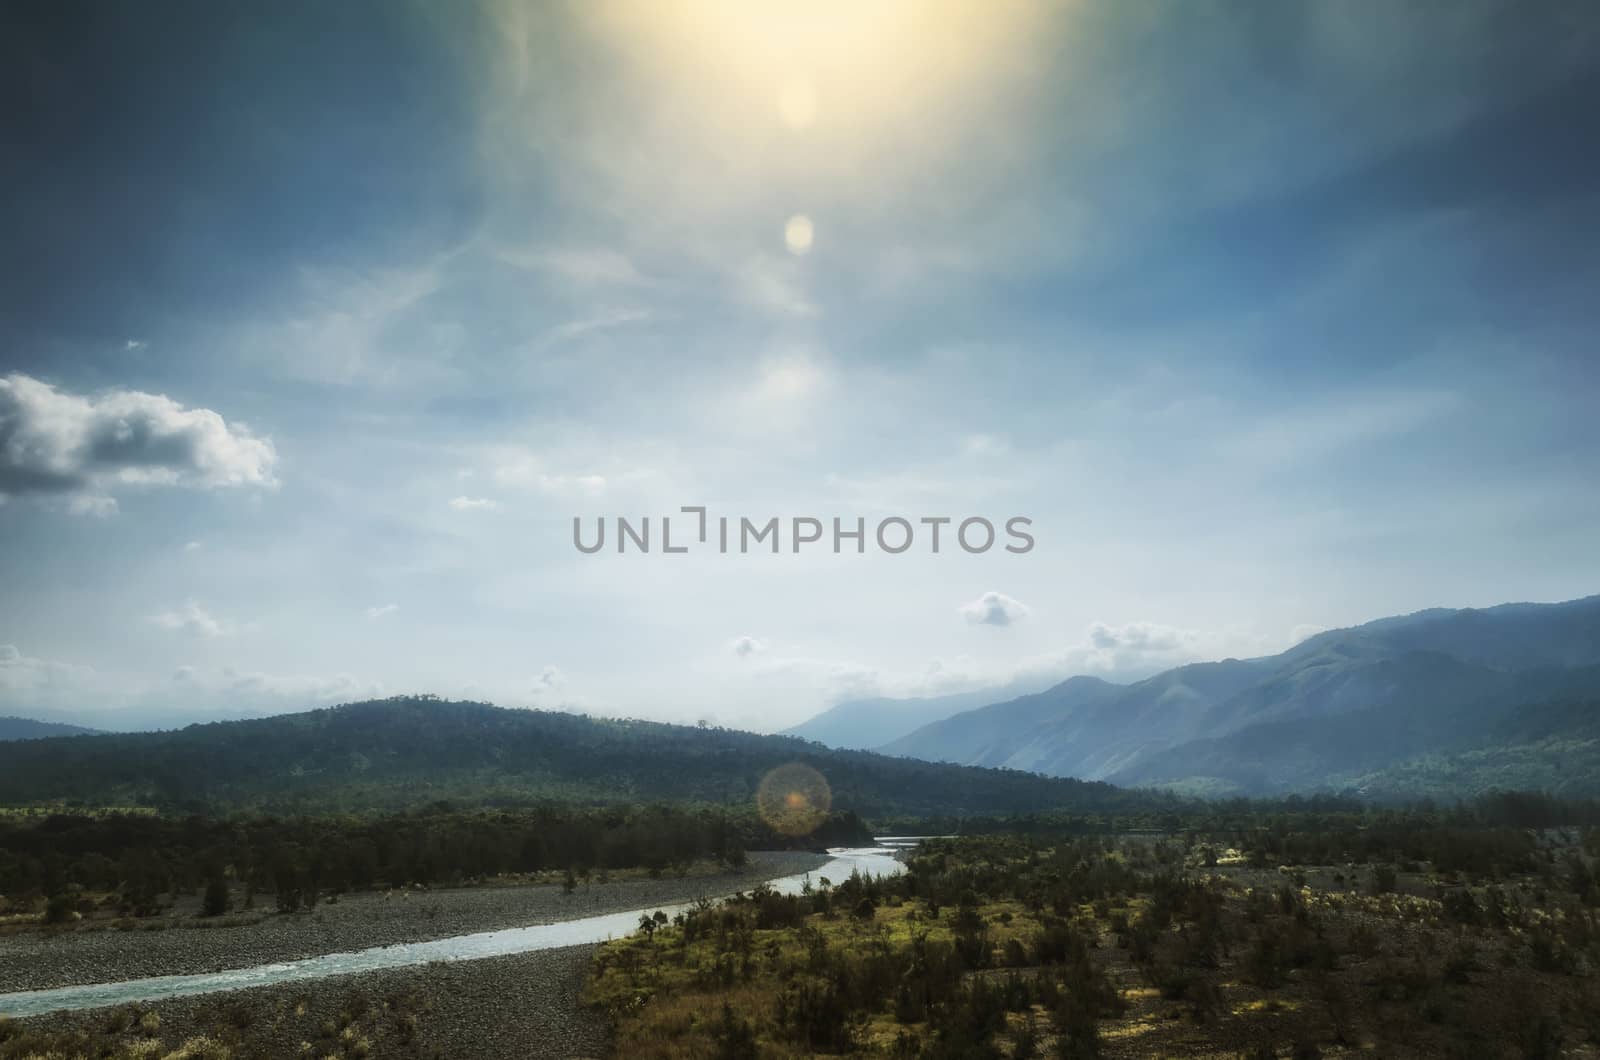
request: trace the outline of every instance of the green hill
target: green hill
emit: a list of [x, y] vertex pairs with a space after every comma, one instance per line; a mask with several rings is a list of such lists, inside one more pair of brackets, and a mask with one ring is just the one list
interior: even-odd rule
[[1126, 814], [1154, 812], [1175, 805], [1175, 800], [1084, 782], [1012, 771], [941, 765], [823, 747], [800, 739], [642, 721], [604, 719], [559, 712], [502, 709], [486, 704], [413, 697], [360, 703], [271, 718], [203, 724], [171, 732], [103, 735], [0, 745], [0, 804], [20, 805], [56, 802], [211, 810], [325, 811], [415, 807], [448, 800], [472, 804], [519, 805], [551, 799], [600, 805], [662, 801], [732, 806], [750, 806], [763, 777], [776, 766], [798, 761], [817, 769], [829, 783], [834, 808], [872, 816], [1033, 813]]
[[93, 734], [100, 730], [64, 723], [43, 721], [27, 718], [3, 715], [0, 719], [0, 741], [32, 740], [50, 737]]

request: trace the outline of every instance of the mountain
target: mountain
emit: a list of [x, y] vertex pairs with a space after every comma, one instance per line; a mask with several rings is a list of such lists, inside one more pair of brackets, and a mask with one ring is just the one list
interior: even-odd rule
[[871, 815], [1019, 814], [1052, 811], [1089, 814], [1154, 812], [1174, 805], [1172, 798], [1119, 790], [1108, 785], [1016, 772], [927, 763], [854, 751], [831, 750], [797, 738], [542, 711], [502, 709], [486, 704], [413, 697], [361, 703], [270, 718], [205, 724], [168, 732], [101, 735], [0, 744], [0, 805], [75, 800], [87, 805], [150, 805], [168, 808], [221, 811], [239, 808], [309, 812], [426, 806], [444, 800], [493, 805], [520, 805], [551, 800], [604, 804], [666, 801], [740, 806], [752, 804], [762, 778], [779, 765], [800, 761], [821, 773], [831, 788], [833, 808]]
[[11, 716], [0, 716], [0, 741], [10, 741], [31, 740], [52, 737], [88, 734], [95, 734], [97, 730], [71, 724], [43, 721]]
[[880, 748], [884, 753], [1098, 779], [1138, 759], [1142, 755], [1204, 732], [1199, 723], [1207, 710], [1259, 679], [1264, 672], [1256, 662], [1226, 661], [1186, 665], [1124, 687], [1086, 677], [1073, 678], [1041, 694], [958, 715]]
[[879, 697], [842, 702], [800, 724], [784, 730], [784, 734], [815, 741], [834, 748], [867, 750], [886, 744], [921, 727], [962, 712], [1043, 690], [1050, 682], [1040, 681], [1018, 681], [1002, 686], [935, 697], [907, 698]]
[[1513, 711], [1491, 730], [1463, 749], [1417, 755], [1352, 779], [1350, 786], [1357, 791], [1393, 800], [1435, 796], [1444, 790], [1468, 798], [1498, 790], [1538, 790], [1565, 797], [1595, 797], [1600, 794], [1600, 694], [1566, 696]]
[[883, 753], [935, 761], [1042, 771], [1027, 753], [1037, 730], [1077, 710], [1111, 699], [1123, 688], [1094, 677], [1080, 675], [1042, 692], [968, 711], [933, 722], [877, 748]]
[[[1183, 666], [1110, 693], [1076, 679], [1043, 693], [951, 717], [884, 746], [883, 751], [935, 760], [1036, 770], [1048, 774], [1213, 794], [1356, 789], [1398, 795], [1466, 795], [1495, 786], [1531, 786], [1600, 794], [1600, 772], [1554, 776], [1552, 754], [1578, 763], [1583, 753], [1586, 697], [1600, 690], [1600, 596], [1558, 604], [1513, 604], [1479, 610], [1434, 609], [1320, 634], [1274, 657]], [[1545, 717], [1546, 728], [1513, 745], [1506, 742], [1522, 717]]]

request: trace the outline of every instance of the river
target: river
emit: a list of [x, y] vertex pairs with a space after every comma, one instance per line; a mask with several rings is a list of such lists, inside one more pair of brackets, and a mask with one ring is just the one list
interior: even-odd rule
[[[406, 943], [209, 973], [154, 977], [116, 982], [78, 985], [0, 995], [0, 1015], [16, 1017], [152, 1001], [436, 962], [468, 960], [599, 942], [630, 933], [638, 928], [640, 916], [659, 908], [670, 916], [695, 904], [686, 902], [539, 925], [473, 933], [416, 943]], [[837, 884], [857, 871], [871, 876], [894, 875], [903, 870], [895, 852], [915, 845], [919, 837], [882, 837], [876, 847], [829, 849], [830, 860], [814, 871], [769, 881], [774, 889], [790, 895], [825, 878]]]

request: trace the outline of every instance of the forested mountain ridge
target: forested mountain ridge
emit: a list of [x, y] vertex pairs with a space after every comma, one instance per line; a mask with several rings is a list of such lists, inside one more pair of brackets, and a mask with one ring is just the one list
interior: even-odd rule
[[641, 721], [606, 719], [559, 712], [504, 709], [481, 703], [443, 701], [432, 697], [399, 697], [269, 718], [204, 724], [169, 732], [100, 735], [0, 745], [0, 804], [148, 805], [187, 809], [362, 810], [426, 805], [440, 800], [508, 805], [554, 800], [601, 805], [663, 801], [731, 806], [750, 805], [763, 776], [779, 765], [797, 761], [814, 767], [829, 781], [833, 808], [868, 815], [1020, 814], [1051, 811], [1090, 814], [1145, 812], [1174, 804], [1169, 797], [1124, 791], [1110, 786], [1018, 772], [943, 765], [822, 747], [796, 738]]
[[3, 715], [0, 719], [0, 742], [6, 741], [29, 740], [52, 737], [92, 734], [100, 731], [82, 726], [58, 722], [42, 721], [29, 718]]
[[[883, 751], [935, 760], [1003, 766], [1130, 785], [1170, 786], [1199, 794], [1358, 790], [1381, 796], [1465, 797], [1495, 788], [1534, 787], [1577, 795], [1600, 793], [1600, 755], [1584, 705], [1600, 699], [1600, 599], [1599, 595], [1560, 604], [1513, 604], [1478, 610], [1435, 609], [1321, 633], [1277, 656], [1180, 667], [1089, 702], [1067, 694], [1071, 681], [1043, 694], [955, 716], [885, 746]], [[1518, 718], [1529, 711], [1546, 720], [1544, 731], [1517, 744]], [[1558, 746], [1564, 772], [1550, 761]], [[971, 737], [980, 726], [987, 735], [980, 744]]]

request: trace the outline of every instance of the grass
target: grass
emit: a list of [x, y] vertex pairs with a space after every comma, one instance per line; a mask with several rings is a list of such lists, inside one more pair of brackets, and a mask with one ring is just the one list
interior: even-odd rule
[[[617, 1022], [616, 1056], [674, 1060], [718, 1055], [723, 1006], [753, 1027], [760, 1057], [784, 1058], [829, 1055], [786, 1038], [778, 1012], [785, 992], [800, 984], [822, 985], [828, 976], [815, 971], [817, 950], [860, 957], [883, 952], [906, 953], [917, 943], [952, 943], [956, 934], [949, 911], [932, 916], [923, 902], [891, 898], [868, 920], [839, 911], [809, 914], [801, 927], [758, 928], [737, 942], [733, 958], [714, 934], [687, 940], [682, 925], [666, 925], [649, 937], [642, 933], [605, 943], [598, 952], [584, 1000], [610, 1013]], [[994, 901], [980, 907], [995, 968], [979, 974], [998, 977], [1019, 966], [1007, 962], [1008, 947], [1023, 946], [1044, 927], [1044, 921], [1016, 901]], [[928, 1037], [926, 1020], [898, 1020], [891, 1011], [864, 1014], [855, 1028], [852, 1055], [894, 1055], [908, 1036]], [[1003, 1040], [1016, 1036], [1029, 1016], [1044, 1026], [1050, 1014], [1036, 1007], [1032, 1014], [1011, 1013]], [[1092, 910], [1085, 904], [1078, 916], [1092, 918]]]

